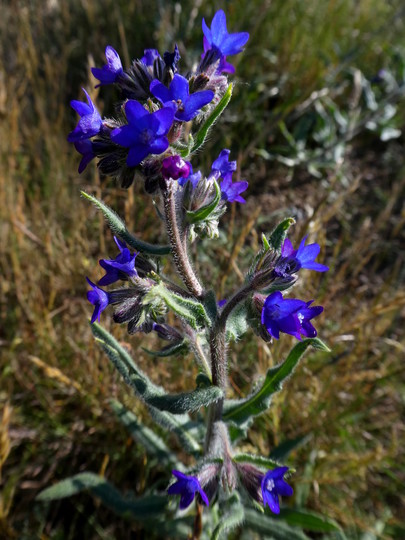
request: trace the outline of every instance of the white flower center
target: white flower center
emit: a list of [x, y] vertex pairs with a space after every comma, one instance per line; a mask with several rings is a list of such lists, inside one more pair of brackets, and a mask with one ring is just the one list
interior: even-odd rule
[[268, 479], [266, 485], [266, 490], [270, 492], [274, 490], [275, 486], [274, 480], [272, 479]]

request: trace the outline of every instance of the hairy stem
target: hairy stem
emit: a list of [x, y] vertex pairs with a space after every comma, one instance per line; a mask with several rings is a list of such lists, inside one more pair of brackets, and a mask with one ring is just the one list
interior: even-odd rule
[[192, 267], [188, 257], [187, 250], [182, 240], [182, 235], [179, 226], [176, 208], [176, 204], [173, 181], [165, 181], [162, 187], [162, 191], [167, 231], [169, 239], [174, 262], [181, 277], [186, 286], [191, 293], [198, 298], [203, 296], [204, 291]]
[[[226, 323], [229, 316], [235, 307], [247, 297], [253, 290], [250, 284], [239, 290], [225, 305], [211, 331], [210, 340], [212, 383], [225, 391], [227, 386], [227, 366], [226, 343]], [[222, 399], [211, 405], [208, 416], [206, 437], [205, 444], [205, 451], [209, 452], [211, 446], [214, 429], [213, 428], [214, 424], [222, 419], [223, 404], [224, 400]]]

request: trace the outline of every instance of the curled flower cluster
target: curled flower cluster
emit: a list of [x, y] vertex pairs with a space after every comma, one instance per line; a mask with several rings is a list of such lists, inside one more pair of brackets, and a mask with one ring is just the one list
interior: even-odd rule
[[[190, 147], [190, 128], [185, 129], [185, 124], [191, 122], [200, 123], [215, 107], [221, 99], [228, 86], [225, 72], [234, 72], [233, 67], [226, 62], [226, 56], [239, 54], [250, 36], [246, 33], [227, 33], [225, 12], [218, 10], [212, 21], [211, 30], [203, 20], [204, 42], [204, 52], [200, 63], [195, 72], [184, 76], [178, 72], [178, 65], [181, 57], [176, 44], [173, 53], [165, 52], [162, 58], [156, 49], [146, 49], [142, 57], [134, 61], [128, 69], [124, 69], [119, 54], [111, 45], [107, 46], [105, 51], [106, 63], [102, 68], [92, 68], [93, 76], [100, 81], [97, 86], [114, 85], [118, 88], [124, 101], [117, 108], [116, 118], [102, 118], [85, 89], [87, 104], [74, 100], [70, 104], [80, 117], [78, 124], [68, 137], [68, 141], [74, 143], [77, 151], [83, 156], [78, 170], [82, 173], [93, 158], [98, 158], [98, 167], [101, 173], [118, 179], [122, 187], [130, 187], [137, 172], [144, 180], [146, 189], [150, 194], [155, 191], [161, 178], [167, 178], [174, 168], [167, 165], [169, 157], [175, 161], [181, 159], [178, 148]], [[236, 167], [236, 161], [233, 168], [216, 170], [220, 172], [222, 199], [229, 202], [246, 202], [239, 194], [247, 188], [247, 182], [232, 182], [231, 177]], [[187, 162], [189, 174], [174, 172], [170, 179], [183, 180], [178, 184], [183, 185], [189, 178], [194, 188], [202, 178], [199, 172], [193, 174], [191, 163]]]

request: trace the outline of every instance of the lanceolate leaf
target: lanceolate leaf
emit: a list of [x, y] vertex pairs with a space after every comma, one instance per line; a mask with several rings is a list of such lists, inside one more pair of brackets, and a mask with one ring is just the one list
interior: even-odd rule
[[210, 129], [213, 125], [218, 119], [225, 109], [229, 103], [232, 95], [233, 86], [230, 84], [227, 89], [224, 95], [210, 115], [201, 127], [195, 137], [194, 143], [190, 153], [194, 153], [204, 142]]
[[193, 329], [196, 329], [211, 325], [211, 321], [206, 312], [202, 303], [192, 298], [187, 298], [168, 289], [167, 289], [163, 283], [159, 283], [152, 288], [144, 297], [144, 302], [147, 303], [152, 299], [158, 297], [164, 301], [169, 309], [173, 310], [177, 315], [187, 321]]
[[[234, 456], [232, 461], [243, 463], [250, 463], [266, 469], [273, 469], [281, 466], [280, 463], [270, 458], [263, 457], [245, 453], [241, 453]], [[294, 472], [294, 470], [290, 468], [290, 472]]]
[[194, 211], [187, 211], [186, 213], [187, 219], [189, 223], [194, 224], [204, 220], [213, 212], [218, 205], [221, 199], [221, 190], [217, 182], [214, 179], [215, 195], [212, 201], [208, 204]]
[[192, 411], [196, 411], [203, 406], [207, 406], [212, 403], [217, 401], [223, 397], [223, 392], [218, 386], [211, 386], [207, 388], [198, 388], [193, 391], [176, 394], [167, 394], [163, 388], [154, 384], [136, 365], [133, 360], [118, 342], [105, 330], [96, 323], [94, 323], [91, 328], [100, 345], [107, 354], [114, 365], [126, 382], [146, 404], [160, 410], [171, 412], [173, 414], [181, 414]]
[[230, 512], [224, 516], [221, 516], [221, 520], [219, 524], [214, 530], [211, 537], [211, 540], [218, 540], [221, 538], [226, 538], [224, 535], [242, 523], [245, 516], [245, 514], [242, 504], [232, 506], [231, 512]]
[[150, 350], [146, 348], [141, 347], [144, 352], [152, 356], [159, 357], [167, 357], [188, 351], [188, 347], [187, 342], [184, 340], [177, 343], [171, 344], [158, 351]]
[[277, 226], [270, 235], [268, 239], [269, 246], [277, 251], [280, 251], [287, 234], [288, 230], [295, 222], [294, 218], [289, 217], [285, 219], [280, 223]]
[[329, 532], [340, 531], [341, 529], [337, 523], [332, 519], [313, 512], [302, 510], [285, 508], [287, 509], [281, 509], [280, 514], [280, 518], [290, 525], [298, 527], [311, 532]]
[[260, 388], [249, 397], [245, 399], [233, 401], [225, 402], [224, 409], [224, 419], [238, 424], [242, 424], [248, 421], [252, 417], [261, 413], [269, 407], [272, 395], [281, 390], [283, 382], [291, 375], [305, 352], [309, 346], [325, 351], [329, 351], [325, 344], [318, 338], [309, 338], [301, 341], [295, 345], [284, 362], [277, 366], [268, 370], [265, 378]]
[[173, 465], [177, 463], [177, 459], [158, 435], [140, 422], [133, 413], [116, 400], [111, 399], [110, 404], [115, 413], [124, 426], [127, 428], [134, 440], [143, 446], [147, 452], [149, 457], [157, 457], [160, 462]]
[[154, 495], [135, 499], [126, 498], [111, 484], [104, 478], [96, 474], [89, 472], [84, 472], [66, 479], [46, 489], [40, 493], [37, 499], [41, 501], [50, 501], [69, 497], [79, 493], [85, 490], [89, 490], [92, 494], [101, 499], [102, 502], [116, 513], [141, 520], [145, 520], [159, 516], [163, 513], [167, 503], [167, 497]]
[[129, 233], [122, 219], [110, 208], [103, 202], [95, 197], [81, 190], [81, 194], [90, 201], [100, 210], [101, 210], [108, 223], [108, 224], [112, 231], [134, 249], [148, 254], [157, 256], [162, 255], [170, 254], [170, 246], [153, 245], [138, 239]]
[[282, 521], [279, 517], [275, 518], [272, 518], [265, 514], [260, 513], [254, 510], [246, 508], [245, 511], [245, 527], [250, 529], [263, 535], [269, 535], [269, 537], [275, 540], [310, 540], [310, 538], [303, 532], [298, 529], [294, 528]]

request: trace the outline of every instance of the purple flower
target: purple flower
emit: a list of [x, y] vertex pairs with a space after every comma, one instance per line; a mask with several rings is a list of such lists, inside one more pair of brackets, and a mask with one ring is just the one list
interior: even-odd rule
[[120, 252], [114, 260], [108, 260], [102, 259], [98, 262], [102, 268], [106, 270], [106, 274], [99, 280], [98, 285], [105, 286], [115, 282], [121, 279], [126, 279], [129, 277], [133, 277], [138, 275], [135, 269], [135, 260], [137, 253], [135, 253], [131, 256], [130, 250], [126, 246], [125, 242], [120, 241], [116, 236], [114, 239], [120, 251]]
[[226, 25], [226, 17], [223, 10], [219, 10], [215, 14], [212, 20], [211, 29], [209, 29], [204, 20], [202, 22], [203, 33], [210, 47], [217, 50], [222, 57], [225, 56], [237, 54], [243, 50], [243, 47], [249, 39], [249, 33], [246, 32], [229, 34]]
[[217, 180], [220, 176], [224, 178], [227, 174], [235, 171], [237, 167], [237, 161], [229, 161], [230, 150], [224, 148], [220, 153], [217, 159], [213, 162], [212, 167], [212, 171], [215, 175]]
[[181, 178], [188, 178], [190, 174], [191, 164], [183, 159], [178, 155], [176, 155], [165, 158], [162, 163], [161, 172], [162, 176], [166, 179], [170, 179], [177, 180]]
[[177, 479], [177, 481], [169, 487], [167, 491], [169, 495], [181, 495], [179, 509], [185, 509], [191, 504], [197, 491], [199, 493], [204, 503], [209, 507], [209, 501], [207, 495], [203, 490], [197, 477], [186, 475], [177, 470], [173, 470], [172, 473]]
[[105, 56], [108, 63], [101, 68], [91, 68], [91, 71], [94, 77], [100, 81], [100, 84], [96, 85], [96, 88], [102, 85], [111, 84], [116, 82], [118, 78], [122, 73], [123, 69], [120, 57], [113, 47], [107, 46], [105, 50]]
[[174, 118], [174, 112], [172, 108], [165, 107], [153, 113], [149, 113], [137, 100], [128, 100], [125, 105], [125, 111], [128, 122], [128, 124], [115, 129], [111, 133], [111, 138], [113, 142], [129, 149], [128, 156], [126, 162], [129, 167], [133, 167], [137, 165], [150, 154], [161, 154], [170, 146], [166, 136], [170, 129]]
[[288, 471], [289, 467], [280, 467], [273, 470], [269, 470], [263, 477], [261, 483], [261, 488], [264, 508], [267, 504], [271, 511], [276, 514], [280, 514], [279, 495], [286, 496], [290, 496], [293, 494], [293, 490], [283, 479], [284, 474]]
[[87, 292], [87, 298], [89, 302], [95, 306], [94, 311], [92, 315], [91, 321], [92, 325], [96, 320], [100, 321], [100, 316], [102, 311], [105, 310], [109, 303], [109, 296], [107, 292], [97, 286], [86, 277], [87, 283], [94, 289]]
[[302, 335], [310, 338], [315, 337], [317, 333], [310, 320], [320, 314], [323, 310], [322, 306], [309, 307], [312, 301], [307, 302], [297, 299], [284, 299], [280, 291], [275, 291], [266, 298], [261, 315], [261, 322], [266, 328], [269, 334], [276, 339], [279, 339], [279, 333], [283, 332], [294, 336], [300, 340]]
[[102, 120], [100, 115], [94, 105], [88, 93], [83, 89], [84, 92], [87, 98], [88, 104], [73, 99], [70, 103], [72, 107], [81, 117], [75, 129], [67, 137], [68, 142], [76, 142], [91, 138], [99, 133], [102, 127]]
[[226, 201], [231, 202], [235, 202], [246, 203], [246, 200], [239, 194], [245, 191], [248, 187], [248, 181], [232, 182], [231, 178], [231, 174], [228, 173], [220, 184], [221, 192], [221, 198]]
[[158, 50], [154, 49], [145, 49], [144, 51], [144, 55], [141, 59], [141, 62], [147, 66], [153, 66], [155, 58], [160, 58], [160, 56]]
[[175, 44], [175, 47], [173, 53], [166, 51], [163, 56], [166, 67], [176, 73], [177, 69], [177, 65], [181, 57], [179, 51], [177, 44]]
[[79, 175], [84, 171], [88, 164], [92, 159], [96, 157], [93, 151], [93, 143], [89, 139], [85, 139], [74, 143], [76, 150], [83, 156], [79, 165], [78, 169]]
[[324, 272], [329, 270], [330, 268], [314, 261], [320, 252], [320, 248], [319, 244], [315, 243], [305, 246], [307, 235], [302, 240], [298, 249], [299, 250], [294, 250], [293, 246], [290, 240], [286, 238], [283, 244], [281, 254], [285, 257], [289, 257], [297, 260], [302, 268], [304, 268], [320, 272]]
[[210, 102], [214, 96], [214, 92], [210, 90], [196, 92], [190, 95], [189, 92], [189, 81], [181, 75], [175, 74], [169, 88], [156, 79], [152, 81], [150, 88], [150, 92], [162, 103], [167, 106], [173, 106], [173, 102], [176, 109], [175, 114], [175, 119], [179, 121], [186, 122], [197, 116], [201, 108]]
[[[226, 56], [220, 56], [219, 64], [218, 65], [216, 69], [217, 73], [228, 73], [233, 74], [235, 71], [235, 67], [231, 64], [226, 61]], [[204, 52], [201, 55], [201, 59], [204, 59], [205, 56], [208, 51], [212, 51], [210, 44], [204, 36], [203, 41]], [[214, 61], [218, 60], [217, 55], [216, 56], [214, 52], [213, 58], [214, 56]]]

